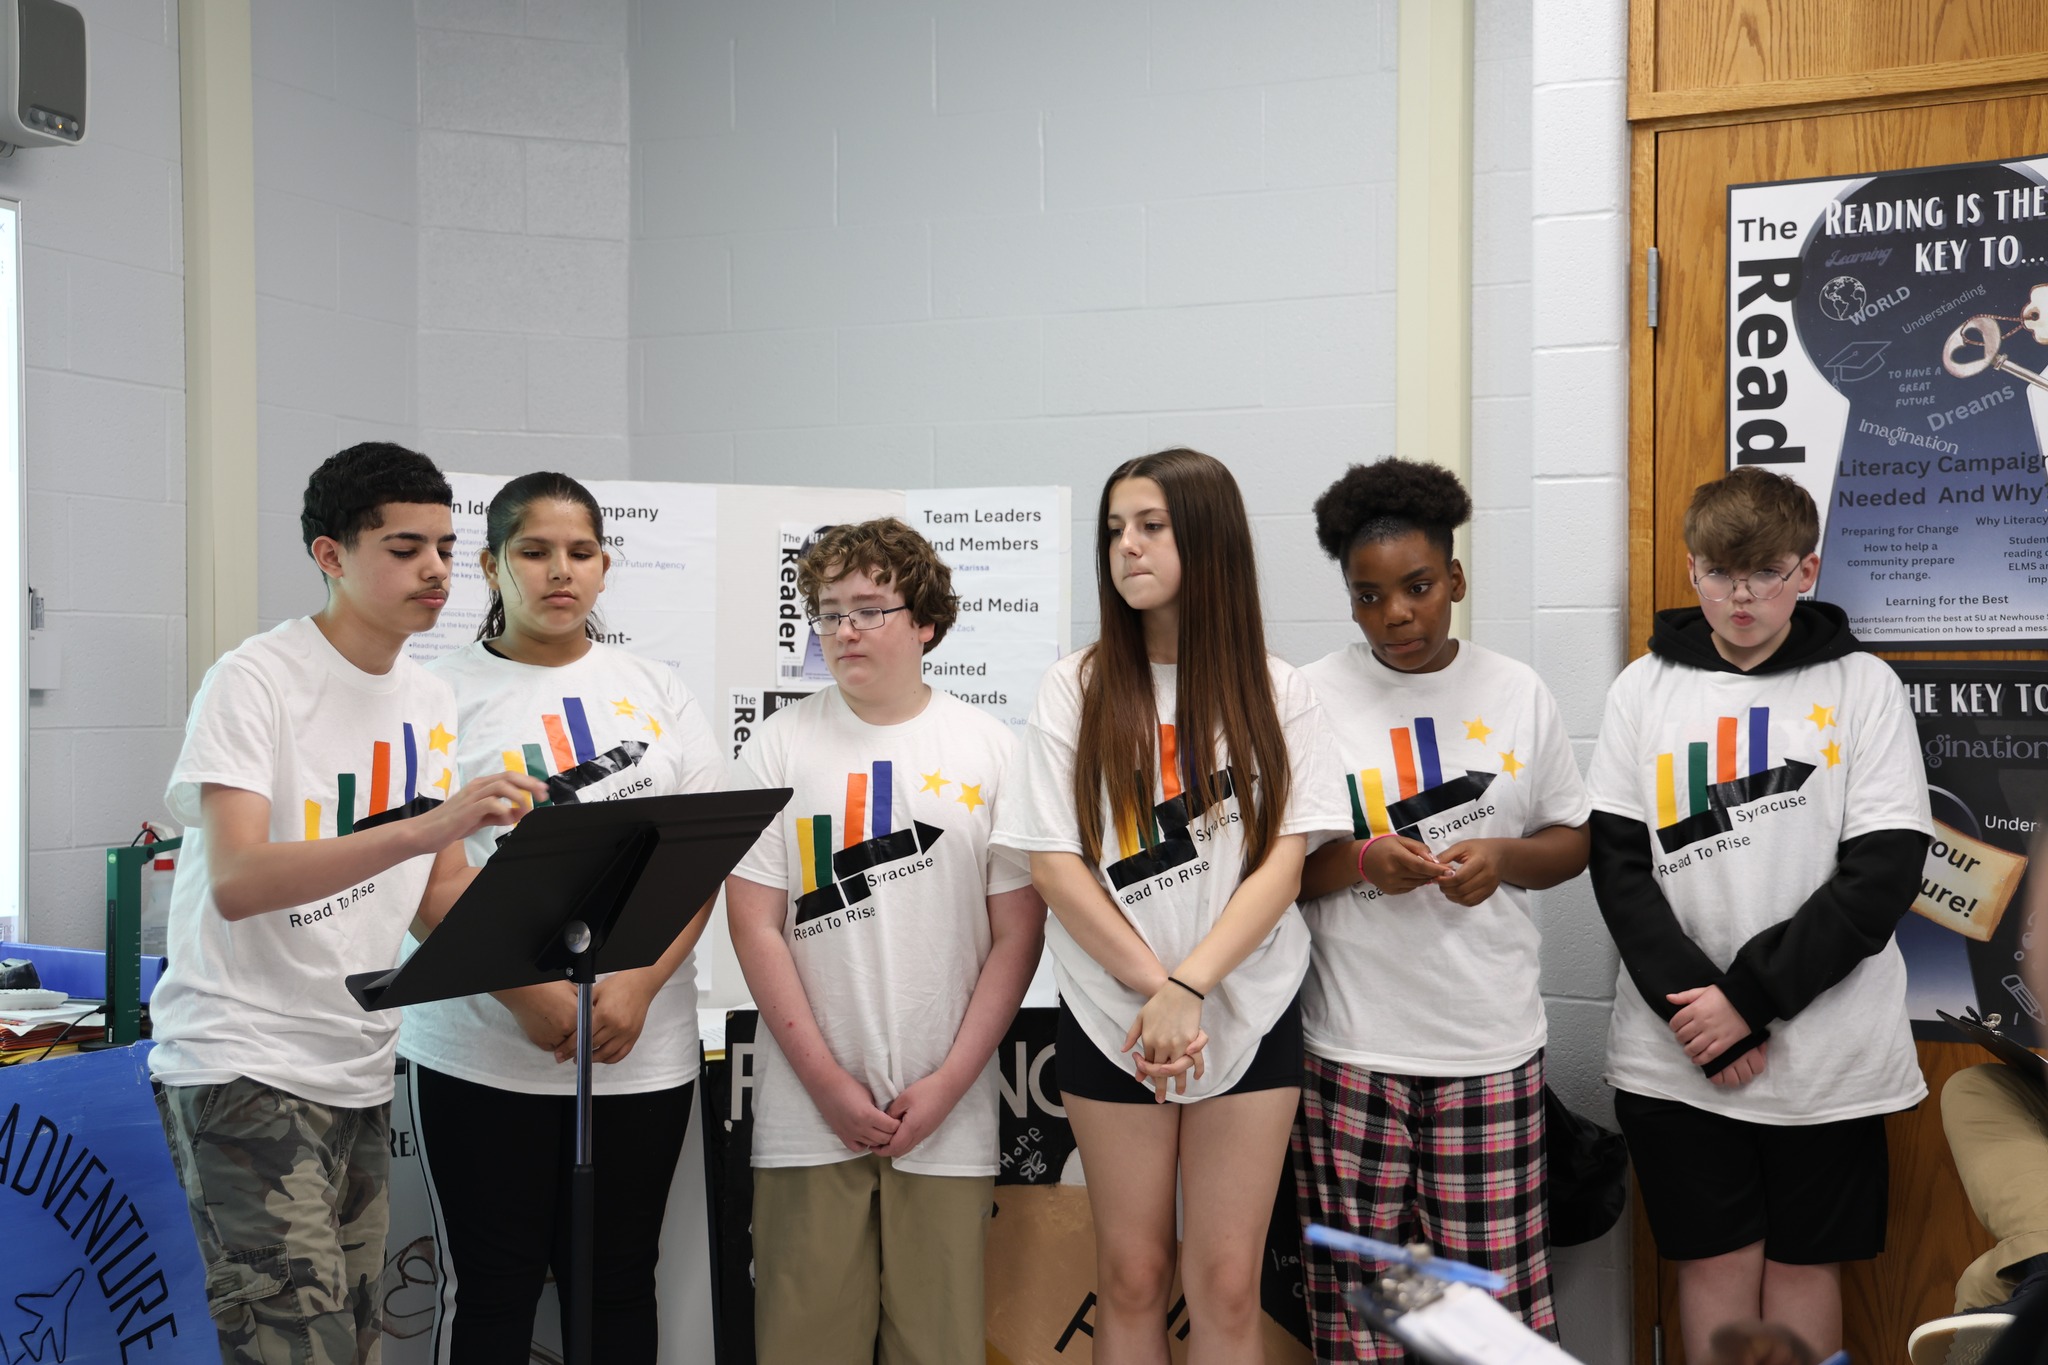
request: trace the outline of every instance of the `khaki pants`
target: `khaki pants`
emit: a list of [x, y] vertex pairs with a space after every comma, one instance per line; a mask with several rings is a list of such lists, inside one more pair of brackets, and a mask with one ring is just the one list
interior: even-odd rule
[[898, 1172], [891, 1161], [871, 1154], [823, 1166], [755, 1169], [753, 1215], [757, 1365], [960, 1365], [985, 1359], [983, 1252], [993, 1196], [993, 1177], [923, 1176]]
[[1999, 1244], [1968, 1266], [1957, 1284], [1956, 1312], [1964, 1312], [2005, 1302], [2014, 1286], [2002, 1273], [2021, 1260], [2048, 1253], [2048, 1094], [2002, 1062], [1965, 1069], [1950, 1078], [1940, 1096], [1946, 1136], [1975, 1214]]
[[380, 1290], [388, 1222], [389, 1104], [355, 1110], [322, 1105], [243, 1077], [220, 1085], [166, 1086], [158, 1091], [159, 1109], [207, 1271], [205, 1288], [225, 1365], [377, 1365], [381, 1345]]

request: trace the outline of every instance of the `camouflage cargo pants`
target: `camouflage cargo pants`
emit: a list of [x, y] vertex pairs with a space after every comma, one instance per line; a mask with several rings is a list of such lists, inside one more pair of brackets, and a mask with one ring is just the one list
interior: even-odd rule
[[205, 1285], [225, 1365], [376, 1365], [381, 1330], [376, 1297], [388, 1226], [389, 1104], [358, 1110], [321, 1105], [243, 1077], [220, 1085], [164, 1086], [158, 1095], [164, 1126], [208, 1272]]

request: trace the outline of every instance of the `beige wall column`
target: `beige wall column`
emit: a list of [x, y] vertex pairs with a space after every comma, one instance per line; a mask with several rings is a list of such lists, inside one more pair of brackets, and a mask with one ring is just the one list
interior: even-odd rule
[[179, 0], [186, 343], [187, 615], [188, 693], [196, 687], [216, 658], [255, 631], [257, 619], [257, 479], [251, 0]]
[[[1470, 485], [1471, 341], [1471, 224], [1473, 12], [1471, 0], [1400, 0], [1397, 146], [1396, 449], [1401, 456], [1444, 464]], [[1469, 601], [1456, 608], [1454, 631], [1469, 635]], [[1458, 532], [1458, 553], [1470, 563], [1470, 534]]]

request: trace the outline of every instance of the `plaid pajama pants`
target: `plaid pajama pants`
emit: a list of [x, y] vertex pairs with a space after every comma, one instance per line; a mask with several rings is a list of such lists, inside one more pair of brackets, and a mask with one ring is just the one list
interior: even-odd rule
[[[1510, 1280], [1499, 1300], [1534, 1330], [1556, 1339], [1548, 1260], [1547, 1214], [1543, 1182], [1544, 1105], [1542, 1053], [1512, 1071], [1473, 1077], [1415, 1077], [1386, 1074], [1327, 1060], [1305, 1054], [1303, 1101], [1291, 1142], [1302, 1218], [1390, 1242], [1425, 1241], [1441, 1255], [1490, 1267]], [[1405, 1361], [1399, 1343], [1366, 1327], [1344, 1302], [1342, 1294], [1367, 1282], [1362, 1262], [1304, 1245], [1305, 1286], [1318, 1361]]]

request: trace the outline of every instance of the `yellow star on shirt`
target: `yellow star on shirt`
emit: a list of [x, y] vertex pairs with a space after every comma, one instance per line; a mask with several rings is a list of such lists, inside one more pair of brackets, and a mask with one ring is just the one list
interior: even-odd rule
[[922, 774], [923, 782], [920, 792], [930, 792], [943, 795], [943, 789], [950, 782], [942, 777], [942, 771], [936, 770], [929, 774]]
[[1502, 772], [1515, 779], [1519, 772], [1525, 769], [1527, 765], [1518, 759], [1513, 750], [1502, 751]]
[[614, 707], [615, 715], [633, 716], [638, 708], [627, 699], [622, 698], [611, 703]]
[[1482, 716], [1464, 723], [1467, 731], [1466, 739], [1484, 743], [1493, 731], [1491, 727], [1485, 725]]
[[1827, 767], [1831, 768], [1838, 765], [1841, 759], [1841, 753], [1838, 743], [1832, 742], [1820, 750], [1821, 756], [1825, 758]]
[[1833, 708], [1824, 706], [1816, 703], [1806, 719], [1810, 722], [1815, 724], [1817, 728], [1823, 730], [1834, 726]]
[[429, 751], [450, 754], [455, 735], [445, 729], [437, 722], [430, 731], [429, 740]]
[[452, 782], [452, 769], [444, 768], [440, 775], [431, 785], [441, 789], [444, 801], [449, 794]]
[[956, 800], [971, 811], [986, 804], [980, 793], [980, 784], [970, 784], [960, 783], [962, 790]]
[[649, 716], [645, 728], [651, 731], [655, 739], [659, 740], [663, 733], [662, 725], [655, 717]]

